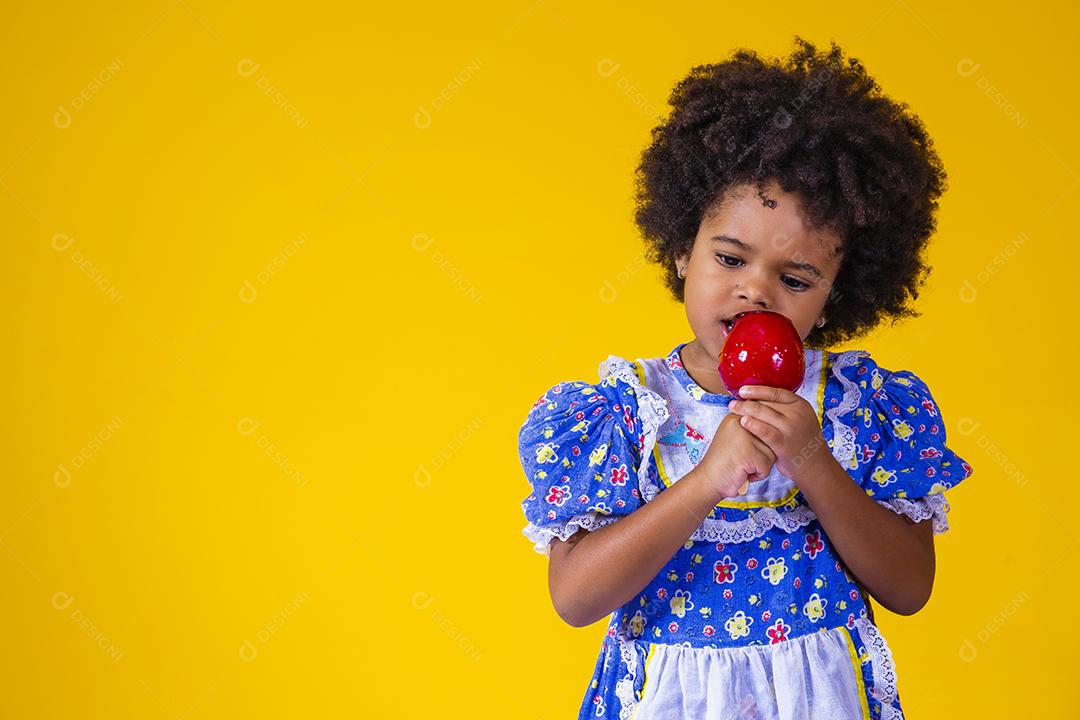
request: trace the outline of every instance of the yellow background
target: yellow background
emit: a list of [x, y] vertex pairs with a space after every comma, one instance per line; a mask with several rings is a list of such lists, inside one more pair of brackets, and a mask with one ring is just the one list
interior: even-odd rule
[[460, 7], [300, 5], [292, 9], [177, 2], [3, 6], [0, 22], [5, 108], [0, 146], [0, 214], [4, 252], [4, 479], [0, 504], [0, 577], [4, 598], [0, 714], [5, 717], [573, 717], [592, 671], [604, 624], [576, 630], [557, 619], [547, 594], [546, 564], [521, 533], [527, 484], [516, 454], [516, 433], [534, 399], [560, 379], [594, 380], [602, 358], [660, 356], [690, 337], [682, 307], [669, 299], [632, 226], [632, 170], [673, 85], [695, 64], [718, 61], [734, 46], [787, 54], [795, 32], [823, 46], [833, 37], [924, 120], [950, 172], [920, 318], [859, 341], [888, 369], [913, 369], [929, 383], [947, 421], [950, 444], [976, 471], [950, 494], [952, 531], [937, 539], [938, 573], [932, 602], [914, 617], [877, 614], [895, 654], [902, 699], [910, 717], [1074, 717], [1077, 515], [1070, 510], [1069, 452], [1074, 446], [1069, 354], [1079, 268], [1071, 209], [1077, 196], [1075, 11], [1067, 2], [956, 9], [946, 3], [888, 0], [827, 8], [818, 4], [601, 4], [585, 9], [561, 0]]

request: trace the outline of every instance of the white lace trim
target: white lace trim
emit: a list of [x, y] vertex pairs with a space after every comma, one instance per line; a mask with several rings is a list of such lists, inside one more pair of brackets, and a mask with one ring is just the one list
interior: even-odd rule
[[[787, 533], [793, 532], [815, 520], [817, 516], [808, 505], [802, 505], [794, 509], [781, 512], [769, 506], [756, 511], [751, 510], [747, 518], [733, 521], [706, 518], [687, 539], [713, 543], [736, 544], [757, 539], [773, 528], [778, 528]], [[592, 531], [616, 521], [622, 515], [600, 515], [594, 511], [574, 516], [560, 527], [540, 527], [530, 522], [522, 531], [534, 544], [534, 549], [539, 553], [549, 556], [551, 540], [556, 537], [564, 541], [581, 528]], [[949, 528], [946, 515], [951, 507], [942, 493], [935, 493], [921, 498], [912, 499], [896, 498], [875, 501], [896, 513], [905, 515], [916, 522], [931, 518], [934, 535], [946, 532]]]
[[937, 535], [945, 532], [950, 529], [947, 520], [947, 513], [951, 508], [943, 493], [932, 493], [923, 497], [914, 499], [900, 498], [893, 498], [885, 500], [879, 500], [878, 503], [899, 514], [903, 514], [916, 522], [920, 522], [928, 518], [932, 518], [933, 535]]
[[616, 636], [621, 658], [628, 669], [628, 673], [616, 683], [615, 693], [620, 702], [620, 709], [619, 716], [620, 720], [627, 720], [631, 717], [638, 702], [635, 692], [635, 680], [638, 676], [637, 650], [633, 642], [629, 641], [617, 632]]
[[[613, 376], [629, 384], [634, 389], [644, 433], [641, 465], [637, 468], [639, 492], [644, 503], [652, 501], [660, 489], [649, 480], [648, 468], [659, 429], [669, 416], [667, 401], [660, 395], [642, 384], [630, 361], [611, 354], [597, 369], [601, 379]], [[791, 510], [779, 511], [772, 506], [750, 511], [747, 518], [730, 521], [707, 517], [690, 536], [690, 540], [734, 544], [757, 539], [775, 527], [789, 533], [809, 524], [817, 517], [809, 506], [803, 505]], [[845, 388], [843, 398], [837, 407], [824, 411], [832, 420], [834, 431], [833, 455], [843, 466], [845, 461], [855, 462], [854, 431], [839, 421], [838, 417], [855, 409], [860, 397], [860, 388], [839, 372], [869, 353], [863, 351], [848, 351], [837, 355], [831, 366], [832, 371]], [[616, 521], [622, 515], [604, 515], [592, 511], [574, 516], [558, 527], [541, 527], [530, 522], [521, 532], [534, 542], [536, 552], [549, 556], [551, 540], [557, 537], [563, 542], [582, 528], [592, 531]], [[931, 517], [934, 535], [949, 530], [946, 515], [950, 508], [943, 494], [934, 493], [918, 499], [895, 498], [876, 501], [894, 512], [905, 515], [917, 522]]]
[[861, 393], [857, 384], [844, 376], [841, 371], [857, 362], [859, 358], [868, 356], [867, 351], [849, 351], [836, 354], [831, 365], [831, 370], [844, 389], [842, 399], [836, 407], [825, 410], [825, 415], [832, 419], [833, 437], [832, 453], [843, 468], [856, 469], [858, 461], [856, 455], [853, 429], [841, 422], [839, 417], [854, 410], [858, 405]]
[[[666, 402], [663, 397], [648, 388], [641, 385], [639, 377], [627, 360], [611, 355], [597, 368], [602, 382], [609, 376], [625, 381], [633, 388], [638, 404], [638, 415], [641, 419], [645, 443], [642, 452], [642, 461], [637, 470], [639, 492], [645, 502], [655, 497], [655, 487], [652, 493], [645, 494], [645, 488], [652, 487], [648, 479], [648, 465], [660, 426], [666, 421], [669, 415]], [[541, 554], [550, 555], [550, 543], [556, 537], [564, 541], [582, 528], [592, 531], [618, 520], [621, 515], [605, 515], [591, 511], [574, 516], [559, 526], [539, 526], [529, 521], [522, 533], [534, 542], [534, 550]], [[638, 438], [631, 438], [631, 442], [636, 443]]]
[[805, 526], [815, 519], [816, 515], [809, 506], [804, 505], [782, 513], [771, 507], [764, 507], [757, 511], [751, 510], [748, 517], [741, 520], [731, 521], [708, 518], [691, 534], [690, 539], [708, 542], [718, 542], [726, 544], [732, 544], [750, 541], [760, 537], [773, 528], [779, 528], [789, 533]]
[[903, 720], [903, 714], [892, 706], [897, 698], [895, 665], [888, 644], [874, 623], [867, 618], [861, 617], [855, 620], [856, 627], [870, 654], [874, 683], [872, 695], [882, 703], [882, 720]]
[[550, 542], [557, 537], [563, 542], [582, 528], [592, 531], [609, 524], [619, 519], [620, 515], [603, 515], [591, 510], [590, 512], [573, 516], [560, 526], [542, 527], [530, 522], [523, 528], [522, 533], [534, 543], [534, 550], [541, 554], [550, 555]]
[[649, 463], [657, 440], [657, 435], [660, 428], [670, 415], [666, 400], [660, 395], [646, 386], [642, 385], [639, 377], [629, 361], [610, 354], [599, 366], [598, 373], [602, 381], [610, 375], [622, 380], [633, 387], [638, 404], [638, 413], [643, 425], [644, 445], [642, 449], [642, 462], [638, 469], [638, 486], [643, 502], [650, 502], [660, 490], [650, 480], [648, 474]]
[[[803, 505], [794, 509], [781, 512], [769, 506], [756, 511], [751, 510], [747, 519], [731, 521], [708, 518], [692, 533], [689, 539], [701, 541], [734, 544], [757, 539], [773, 528], [777, 528], [789, 533], [807, 525], [817, 518], [810, 506]], [[876, 502], [896, 513], [905, 515], [917, 522], [933, 517], [933, 534], [941, 534], [949, 529], [946, 514], [950, 508], [943, 494], [935, 493], [924, 498], [910, 499], [895, 498]]]

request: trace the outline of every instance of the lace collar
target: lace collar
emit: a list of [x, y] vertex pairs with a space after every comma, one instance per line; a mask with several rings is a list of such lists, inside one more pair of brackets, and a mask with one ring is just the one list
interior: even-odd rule
[[665, 359], [665, 364], [678, 381], [680, 386], [695, 400], [708, 404], [727, 405], [732, 401], [733, 396], [726, 394], [708, 392], [695, 381], [686, 370], [681, 359], [680, 350], [689, 343], [683, 342], [675, 347]]

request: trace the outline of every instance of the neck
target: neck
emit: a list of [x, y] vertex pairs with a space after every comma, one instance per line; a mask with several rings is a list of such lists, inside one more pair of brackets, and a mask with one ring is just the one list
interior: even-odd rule
[[683, 347], [680, 353], [680, 358], [686, 371], [699, 386], [707, 392], [717, 394], [730, 395], [720, 377], [718, 370], [718, 360], [708, 356], [696, 339]]

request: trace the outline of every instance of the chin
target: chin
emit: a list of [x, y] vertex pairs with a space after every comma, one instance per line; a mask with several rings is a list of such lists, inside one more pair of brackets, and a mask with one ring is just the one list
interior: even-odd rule
[[715, 340], [711, 339], [704, 341], [699, 341], [702, 351], [706, 353], [714, 365], [718, 365], [720, 352], [725, 338], [721, 337]]

